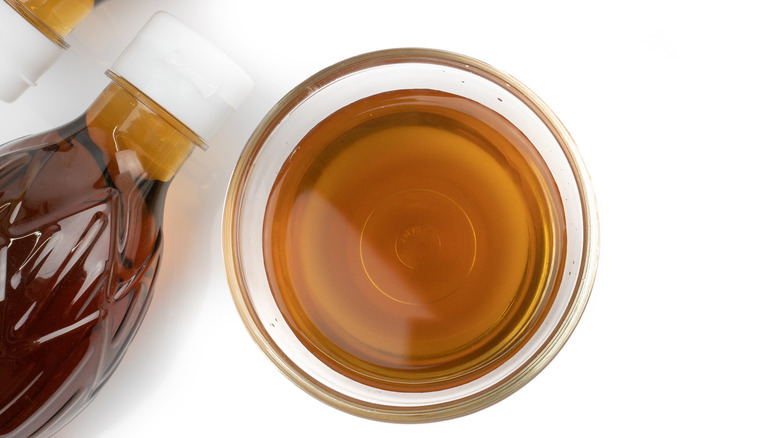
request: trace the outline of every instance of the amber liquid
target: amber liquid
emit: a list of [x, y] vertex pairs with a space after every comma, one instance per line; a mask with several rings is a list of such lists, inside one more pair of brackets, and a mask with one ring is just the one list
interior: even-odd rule
[[337, 112], [316, 126], [300, 143], [284, 165], [273, 187], [264, 223], [264, 255], [272, 291], [286, 321], [301, 342], [321, 361], [348, 378], [377, 388], [409, 392], [451, 388], [480, 377], [507, 360], [537, 328], [551, 305], [564, 251], [565, 234], [560, 197], [547, 167], [525, 135], [495, 112], [469, 99], [430, 90], [405, 90], [368, 97]]
[[26, 8], [40, 20], [58, 34], [59, 36], [63, 37], [70, 33], [92, 10], [95, 7], [105, 0], [14, 0]]
[[[174, 170], [186, 157], [192, 145], [121, 88], [112, 83], [84, 116], [57, 130], [4, 145], [0, 150], [0, 436], [50, 435], [66, 423], [91, 400], [116, 367], [147, 310], [161, 251], [161, 220], [165, 193]], [[156, 165], [149, 153], [153, 146], [170, 150], [168, 158], [179, 153], [178, 162], [166, 161], [167, 166]]]

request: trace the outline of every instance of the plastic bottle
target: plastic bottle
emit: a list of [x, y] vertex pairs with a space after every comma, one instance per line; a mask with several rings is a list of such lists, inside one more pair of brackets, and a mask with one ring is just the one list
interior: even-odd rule
[[237, 65], [170, 15], [160, 12], [151, 19], [108, 72], [112, 81], [80, 118], [53, 131], [18, 140], [0, 147], [0, 436], [49, 436], [75, 416], [93, 397], [117, 366], [147, 309], [162, 248], [161, 223], [164, 198], [171, 178], [193, 149], [217, 131], [228, 114], [239, 105], [252, 87], [251, 80]]
[[93, 8], [106, 0], [0, 0], [0, 101], [13, 102], [30, 87], [34, 86], [43, 73], [51, 66], [68, 47], [64, 39], [76, 25], [84, 19]]

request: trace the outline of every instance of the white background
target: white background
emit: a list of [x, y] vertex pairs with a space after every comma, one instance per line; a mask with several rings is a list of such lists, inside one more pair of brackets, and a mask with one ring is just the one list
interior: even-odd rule
[[[177, 177], [169, 193], [165, 216], [166, 252], [149, 314], [118, 370], [93, 403], [57, 436], [63, 437], [264, 436], [487, 436], [491, 431], [512, 436], [779, 436], [780, 370], [778, 179], [780, 108], [780, 27], [774, 2], [674, 1], [408, 1], [110, 0], [98, 8], [67, 38], [72, 47], [35, 88], [13, 104], [0, 104], [0, 143], [57, 126], [80, 115], [109, 81], [102, 74], [153, 12], [167, 9], [217, 44], [246, 68], [256, 81], [254, 92], [204, 152], [196, 151]], [[230, 174], [242, 147], [264, 114], [291, 88], [318, 70], [344, 58], [372, 50], [405, 46], [422, 46], [456, 51], [485, 61], [523, 81], [553, 108], [577, 141], [593, 179], [601, 220], [601, 258], [595, 287], [582, 320], [564, 349], [537, 378], [505, 401], [466, 418], [425, 425], [392, 425], [356, 418], [315, 401], [284, 378], [250, 339], [232, 303], [221, 256], [221, 211]]]

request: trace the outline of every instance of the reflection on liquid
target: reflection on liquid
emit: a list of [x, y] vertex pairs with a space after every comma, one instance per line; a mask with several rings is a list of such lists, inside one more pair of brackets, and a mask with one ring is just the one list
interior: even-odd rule
[[279, 174], [267, 211], [264, 233], [267, 270], [277, 303], [299, 339], [325, 363], [348, 377], [376, 387], [405, 391], [440, 389], [480, 376], [519, 344], [546, 309], [554, 264], [549, 260], [560, 252], [560, 219], [551, 214], [549, 176], [534, 166], [540, 160], [522, 133], [507, 125], [500, 133], [492, 126], [503, 126], [495, 114], [473, 102], [443, 93], [409, 90], [376, 96], [359, 102], [326, 120], [309, 134]]

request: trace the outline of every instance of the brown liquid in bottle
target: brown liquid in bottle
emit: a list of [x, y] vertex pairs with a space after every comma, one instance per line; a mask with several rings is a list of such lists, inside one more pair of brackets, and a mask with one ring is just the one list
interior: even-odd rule
[[[161, 250], [161, 224], [163, 202], [170, 178], [192, 149], [192, 144], [120, 87], [113, 83], [83, 117], [57, 130], [5, 145], [0, 152], [0, 319], [0, 436], [24, 436], [53, 433], [85, 406], [114, 370], [136, 331], [148, 305]], [[170, 149], [164, 158], [146, 146]]]
[[319, 124], [303, 139], [283, 167], [272, 190], [264, 225], [264, 252], [272, 293], [286, 320], [300, 341], [322, 362], [351, 379], [377, 388], [410, 392], [446, 389], [473, 380], [496, 368], [522, 346], [539, 325], [551, 305], [565, 249], [565, 230], [560, 197], [547, 167], [525, 135], [497, 113], [473, 101], [450, 94], [425, 90], [402, 90], [369, 97], [340, 110]]
[[10, 0], [23, 6], [29, 11], [39, 20], [61, 37], [63, 37], [70, 33], [93, 9], [105, 0]]

